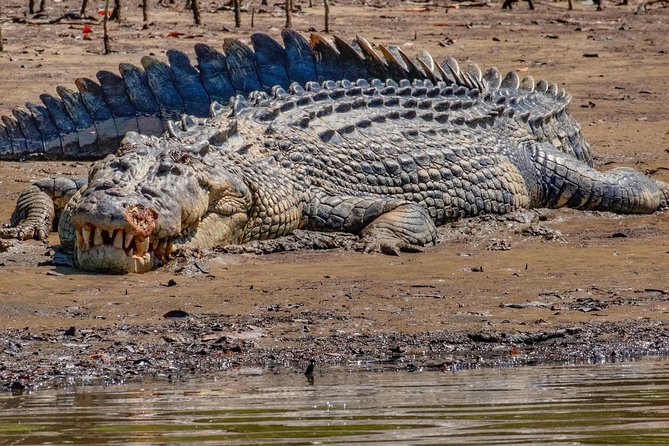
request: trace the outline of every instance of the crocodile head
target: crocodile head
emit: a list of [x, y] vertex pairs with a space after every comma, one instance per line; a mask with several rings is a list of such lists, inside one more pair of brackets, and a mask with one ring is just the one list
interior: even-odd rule
[[88, 184], [70, 203], [66, 218], [69, 223], [60, 229], [61, 245], [71, 247], [76, 266], [84, 270], [110, 273], [145, 272], [159, 266], [170, 254], [174, 248], [181, 246], [207, 248], [220, 244], [240, 243], [250, 201], [250, 191], [240, 177], [221, 168], [220, 152], [212, 156], [208, 141], [202, 144], [182, 139], [161, 139], [131, 133], [126, 136], [118, 152], [95, 164], [89, 174]]

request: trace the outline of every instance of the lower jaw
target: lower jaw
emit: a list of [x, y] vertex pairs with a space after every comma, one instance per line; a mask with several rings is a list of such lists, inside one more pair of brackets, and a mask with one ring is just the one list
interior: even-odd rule
[[87, 251], [75, 250], [74, 257], [75, 265], [80, 269], [91, 272], [96, 272], [110, 274], [143, 273], [150, 271], [159, 265], [158, 261], [150, 252], [140, 256], [135, 255], [131, 256], [126, 255], [124, 251], [118, 248], [94, 248]]

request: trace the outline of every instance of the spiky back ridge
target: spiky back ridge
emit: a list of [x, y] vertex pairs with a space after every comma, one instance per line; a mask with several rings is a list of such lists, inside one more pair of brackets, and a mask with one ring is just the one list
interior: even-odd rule
[[204, 44], [195, 45], [197, 66], [193, 66], [185, 53], [175, 50], [167, 50], [168, 64], [150, 56], [141, 59], [143, 69], [127, 63], [119, 65], [120, 76], [108, 71], [97, 72], [97, 82], [83, 77], [75, 81], [78, 91], [57, 87], [58, 97], [42, 95], [42, 105], [28, 103], [25, 109], [14, 109], [11, 116], [3, 116], [0, 126], [0, 159], [18, 159], [34, 156], [50, 158], [95, 158], [115, 150], [122, 136], [130, 130], [146, 134], [159, 134], [167, 129], [167, 121], [178, 118], [183, 112], [198, 118], [208, 116], [210, 104], [215, 101], [225, 104], [236, 95], [246, 96], [257, 91], [271, 92], [276, 85], [286, 90], [294, 82], [303, 85], [307, 83], [378, 78], [399, 81], [429, 80], [434, 85], [444, 84], [455, 89], [463, 88], [470, 92], [489, 93], [495, 101], [507, 101], [507, 108], [531, 116], [546, 116], [563, 112], [570, 99], [564, 91], [544, 81], [536, 82], [529, 76], [521, 80], [512, 72], [503, 77], [495, 67], [484, 72], [475, 64], [462, 69], [454, 58], [449, 58], [440, 64], [422, 50], [415, 59], [408, 56], [398, 46], [379, 46], [380, 55], [362, 36], [350, 44], [335, 36], [332, 41], [313, 33], [309, 41], [295, 31], [283, 30], [283, 46], [266, 34], [251, 35], [253, 50], [237, 39], [225, 39], [222, 52]]
[[269, 124], [268, 133], [283, 128], [310, 129], [326, 143], [335, 143], [358, 129], [366, 129], [389, 121], [405, 119], [397, 125], [405, 136], [411, 138], [419, 132], [456, 131], [458, 126], [487, 128], [496, 125], [501, 118], [512, 118], [522, 125], [526, 124], [534, 140], [552, 142], [557, 148], [582, 160], [590, 160], [588, 146], [582, 138], [578, 124], [569, 122], [571, 118], [566, 109], [570, 100], [564, 93], [553, 89], [536, 90], [527, 88], [523, 90], [518, 86], [506, 86], [492, 90], [466, 86], [440, 81], [434, 83], [429, 80], [399, 81], [374, 79], [368, 82], [362, 79], [355, 82], [346, 81], [308, 82], [304, 87], [296, 83], [292, 84], [287, 91], [276, 86], [271, 93], [256, 92], [248, 97], [238, 96], [231, 101], [231, 118], [248, 119]]

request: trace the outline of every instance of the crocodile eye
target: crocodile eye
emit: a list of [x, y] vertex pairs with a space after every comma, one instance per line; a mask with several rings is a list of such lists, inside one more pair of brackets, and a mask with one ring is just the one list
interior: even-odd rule
[[158, 169], [159, 172], [162, 173], [170, 172], [174, 166], [171, 160], [164, 160], [160, 162]]
[[118, 158], [112, 162], [111, 167], [122, 172], [129, 170], [132, 166], [129, 161], [123, 158]]

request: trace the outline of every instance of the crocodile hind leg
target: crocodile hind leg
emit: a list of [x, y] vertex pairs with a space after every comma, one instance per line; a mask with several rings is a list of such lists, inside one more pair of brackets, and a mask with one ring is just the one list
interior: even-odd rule
[[40, 240], [45, 240], [50, 232], [61, 210], [78, 189], [85, 183], [85, 179], [74, 179], [62, 177], [55, 177], [39, 180], [21, 192], [8, 226], [0, 229], [0, 238], [15, 238], [21, 240], [33, 238]]
[[349, 232], [360, 235], [360, 242], [358, 247], [366, 252], [381, 252], [385, 254], [397, 255], [402, 251], [420, 251], [422, 247], [436, 243], [437, 232], [435, 225], [426, 210], [418, 204], [404, 200], [362, 197], [329, 197], [322, 197], [311, 204], [308, 219], [308, 229]]

